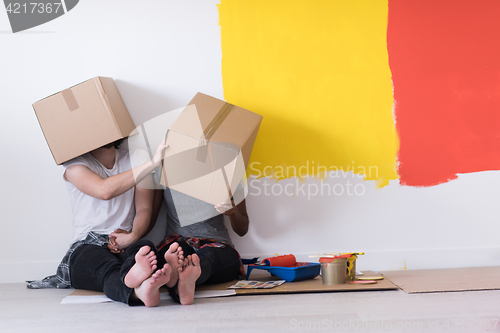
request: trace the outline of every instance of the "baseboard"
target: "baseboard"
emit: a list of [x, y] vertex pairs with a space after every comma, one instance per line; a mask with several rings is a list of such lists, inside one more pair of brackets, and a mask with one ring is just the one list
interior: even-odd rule
[[55, 274], [58, 266], [61, 260], [55, 260], [53, 261], [35, 261], [13, 262], [0, 262], [0, 266], [2, 267], [2, 273], [0, 276], [0, 283], [16, 283], [23, 282], [27, 280], [40, 280], [49, 275]]

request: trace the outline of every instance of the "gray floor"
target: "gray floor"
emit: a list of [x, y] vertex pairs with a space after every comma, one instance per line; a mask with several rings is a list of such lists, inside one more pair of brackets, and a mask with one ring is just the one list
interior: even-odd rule
[[0, 332], [94, 332], [139, 332], [143, 330], [162, 332], [348, 332], [483, 332], [500, 331], [500, 323], [496, 324], [500, 318], [500, 291], [485, 291], [419, 294], [407, 294], [403, 291], [355, 292], [254, 296], [237, 296], [195, 300], [195, 304], [188, 306], [177, 305], [170, 301], [162, 301], [158, 308], [132, 307], [118, 303], [84, 304], [60, 304], [61, 300], [73, 290], [28, 290], [24, 284], [0, 284]]

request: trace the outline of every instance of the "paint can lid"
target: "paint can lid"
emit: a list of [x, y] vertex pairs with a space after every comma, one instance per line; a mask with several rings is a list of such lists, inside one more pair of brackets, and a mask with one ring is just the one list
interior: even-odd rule
[[347, 261], [347, 258], [351, 256], [350, 254], [348, 255], [343, 255], [331, 257], [320, 257], [319, 260], [320, 263], [331, 263], [336, 261], [339, 262], [343, 261]]
[[366, 280], [382, 280], [385, 278], [382, 276], [365, 276], [361, 277], [356, 277], [356, 279], [361, 281]]
[[372, 280], [361, 280], [363, 281], [357, 280], [353, 280], [355, 281], [351, 281], [348, 283], [355, 284], [376, 284], [377, 282], [378, 281]]

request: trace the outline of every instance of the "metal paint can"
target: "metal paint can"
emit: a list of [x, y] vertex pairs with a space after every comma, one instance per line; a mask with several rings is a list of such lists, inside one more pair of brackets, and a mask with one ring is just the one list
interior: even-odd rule
[[328, 285], [334, 285], [343, 284], [346, 282], [347, 260], [346, 258], [327, 258], [323, 257], [318, 260], [321, 264], [321, 270], [322, 280], [323, 284]]

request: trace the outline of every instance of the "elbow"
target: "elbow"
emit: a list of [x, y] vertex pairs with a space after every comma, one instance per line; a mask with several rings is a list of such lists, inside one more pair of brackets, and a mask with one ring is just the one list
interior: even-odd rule
[[109, 189], [103, 188], [100, 192], [99, 190], [98, 199], [102, 200], [107, 201], [115, 197], [113, 193]]
[[242, 228], [236, 232], [237, 235], [241, 237], [245, 236], [248, 232], [248, 224], [246, 227]]
[[112, 196], [107, 194], [105, 194], [101, 196], [100, 199], [106, 201], [110, 200], [111, 198], [112, 200]]
[[120, 193], [120, 191], [119, 187], [115, 184], [104, 181], [105, 182], [102, 182], [98, 188], [98, 198], [102, 200], [107, 201], [119, 196], [124, 192]]

